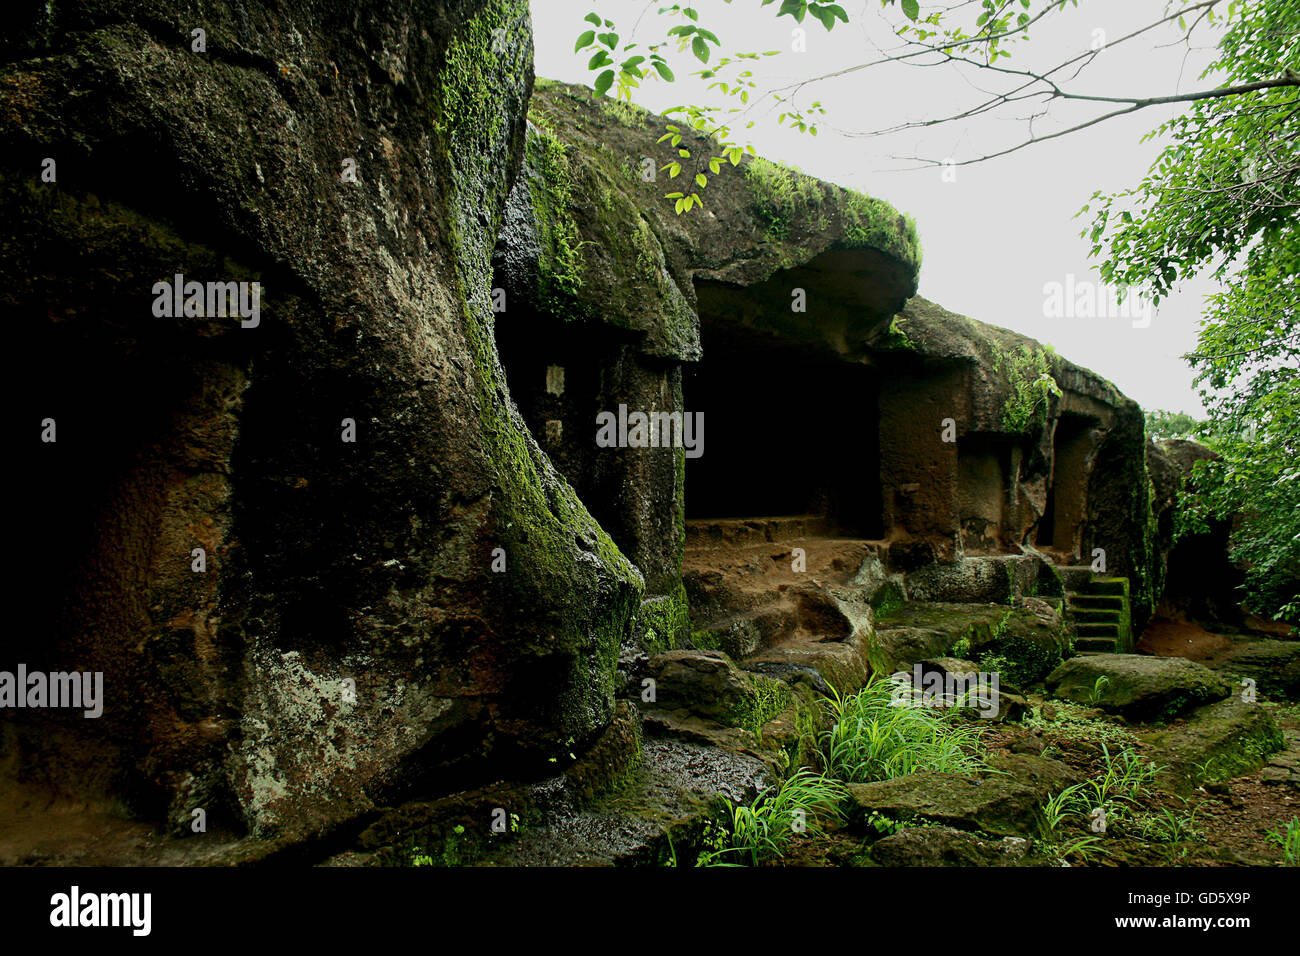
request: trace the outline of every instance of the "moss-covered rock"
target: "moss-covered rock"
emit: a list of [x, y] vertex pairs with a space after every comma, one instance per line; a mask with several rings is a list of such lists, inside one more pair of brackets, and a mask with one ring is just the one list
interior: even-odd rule
[[1045, 606], [1035, 609], [982, 604], [962, 604], [939, 602], [910, 602], [877, 620], [870, 646], [873, 669], [886, 674], [925, 659], [949, 656], [972, 659], [984, 670], [998, 670], [1009, 685], [1024, 686], [1041, 678], [1069, 653], [1069, 637], [1056, 614]]
[[1227, 697], [1232, 688], [1221, 677], [1202, 665], [1183, 658], [1163, 658], [1125, 654], [1100, 654], [1073, 658], [1055, 669], [1046, 679], [1047, 688], [1054, 696], [1142, 721], [1169, 720], [1195, 707]]
[[792, 692], [784, 682], [758, 674], [741, 671], [724, 653], [717, 651], [678, 650], [666, 652], [651, 659], [648, 670], [655, 682], [656, 707], [666, 710], [682, 710], [726, 726], [744, 729], [758, 736], [764, 724], [786, 711], [793, 704]]
[[1187, 720], [1167, 730], [1149, 735], [1146, 739], [1156, 752], [1155, 760], [1166, 768], [1163, 779], [1176, 790], [1189, 791], [1203, 783], [1222, 781], [1255, 771], [1285, 745], [1284, 736], [1265, 707], [1231, 698], [1199, 708], [1188, 715]]
[[927, 820], [958, 829], [1000, 836], [1037, 837], [1045, 832], [1045, 821], [1041, 805], [1045, 792], [1039, 788], [1002, 777], [977, 778], [953, 773], [917, 773], [876, 782], [849, 785], [845, 811], [851, 826], [864, 829], [873, 813], [901, 822]]

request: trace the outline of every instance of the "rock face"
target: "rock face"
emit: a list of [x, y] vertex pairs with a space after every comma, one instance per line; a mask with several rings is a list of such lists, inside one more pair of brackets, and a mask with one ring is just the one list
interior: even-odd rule
[[1164, 658], [1117, 654], [1072, 658], [1054, 670], [1046, 679], [1047, 688], [1054, 696], [1089, 705], [1136, 720], [1169, 719], [1199, 705], [1223, 699], [1232, 691], [1230, 685], [1217, 674], [1204, 666], [1182, 658]]
[[[91, 781], [183, 826], [198, 806], [264, 833], [310, 833], [362, 810], [391, 787], [445, 788], [488, 774], [526, 773], [568, 742], [593, 740], [614, 713], [614, 667], [644, 583], [533, 440], [510, 398], [493, 342], [490, 259], [514, 172], [521, 163], [531, 78], [531, 28], [524, 0], [401, 0], [364, 13], [335, 0], [298, 0], [268, 8], [163, 1], [116, 10], [88, 2], [48, 5], [2, 47], [0, 110], [3, 311], [37, 384], [20, 399], [22, 420], [55, 420], [58, 440], [32, 453], [23, 540], [34, 598], [61, 616], [17, 649], [30, 668], [104, 671], [107, 702], [100, 722], [26, 718], [5, 731], [35, 765], [64, 768], [51, 784], [74, 788]], [[154, 284], [182, 273], [186, 280], [260, 282], [259, 320], [156, 315]], [[42, 158], [56, 160], [57, 181], [41, 182]], [[204, 52], [193, 50], [192, 30], [205, 30]]]
[[1179, 495], [1198, 462], [1215, 460], [1217, 454], [1195, 441], [1174, 439], [1149, 442], [1146, 451], [1147, 464], [1153, 487], [1153, 503], [1159, 544], [1158, 555], [1164, 567], [1166, 585], [1161, 595], [1161, 612], [1234, 627], [1244, 623], [1239, 588], [1244, 580], [1244, 572], [1228, 558], [1232, 521], [1214, 519], [1202, 533], [1185, 535], [1173, 542], [1174, 518]]
[[[660, 168], [677, 153], [658, 141], [665, 120], [561, 84], [540, 83], [531, 106], [526, 161], [494, 260], [505, 304], [496, 326], [512, 391], [540, 444], [645, 577], [648, 590], [633, 638], [649, 653], [702, 640], [738, 658], [808, 646], [809, 605], [831, 607], [821, 638], [847, 629], [866, 633], [886, 581], [898, 596], [923, 601], [988, 602], [1064, 593], [1051, 564], [1087, 564], [1103, 549], [1108, 574], [1130, 578], [1135, 624], [1142, 626], [1158, 588], [1141, 411], [1109, 383], [1027, 338], [968, 319], [914, 296], [920, 253], [911, 222], [885, 204], [758, 159], [711, 179], [708, 207], [698, 215], [675, 216]], [[708, 424], [698, 456], [676, 447], [592, 448], [595, 414], [623, 409], [701, 417]], [[799, 467], [782, 480], [761, 480], [780, 435], [797, 442]], [[776, 551], [800, 549], [820, 570], [781, 573]], [[839, 467], [845, 436], [853, 436], [856, 466]], [[1059, 385], [1059, 396], [1036, 383], [1046, 374]], [[724, 571], [729, 548], [740, 574]]]

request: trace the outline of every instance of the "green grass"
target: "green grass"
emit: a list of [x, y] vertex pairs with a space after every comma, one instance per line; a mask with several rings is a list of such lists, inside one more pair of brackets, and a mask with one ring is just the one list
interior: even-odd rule
[[828, 775], [849, 782], [866, 782], [887, 779], [921, 771], [972, 772], [983, 768], [978, 729], [963, 723], [955, 711], [906, 706], [891, 706], [892, 683], [877, 674], [856, 694], [845, 696], [837, 693], [826, 703], [830, 728], [819, 736], [819, 749]]
[[705, 837], [707, 851], [698, 858], [696, 866], [756, 866], [784, 857], [792, 840], [799, 834], [815, 835], [821, 832], [822, 820], [840, 817], [839, 805], [844, 795], [843, 786], [804, 767], [786, 779], [780, 787], [761, 793], [751, 805], [731, 806], [727, 820], [710, 826]]
[[758, 218], [763, 222], [770, 237], [782, 239], [796, 221], [807, 219], [809, 225], [821, 230], [828, 225], [823, 205], [825, 198], [822, 183], [794, 168], [760, 158], [755, 158], [745, 166], [745, 174]]
[[1285, 866], [1300, 866], [1300, 819], [1292, 818], [1286, 825], [1282, 832], [1275, 830], [1268, 834], [1271, 839], [1281, 847]]
[[[1051, 797], [1043, 807], [1049, 828], [1053, 833], [1063, 830], [1067, 823], [1092, 827], [1100, 810], [1105, 826], [1105, 833], [1126, 824], [1150, 838], [1154, 835], [1166, 840], [1186, 839], [1193, 833], [1195, 811], [1185, 815], [1151, 814], [1140, 816], [1149, 797], [1153, 783], [1162, 769], [1129, 747], [1113, 755], [1103, 741], [1104, 770], [1088, 780], [1071, 786]], [[1077, 841], [1057, 847], [1062, 857], [1074, 851], [1086, 858], [1093, 844]]]

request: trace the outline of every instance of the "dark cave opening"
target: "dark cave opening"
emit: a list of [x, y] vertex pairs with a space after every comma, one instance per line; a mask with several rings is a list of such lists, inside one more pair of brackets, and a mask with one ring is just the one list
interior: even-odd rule
[[808, 514], [823, 516], [843, 534], [873, 539], [883, 536], [879, 443], [879, 380], [867, 367], [744, 334], [717, 329], [706, 322], [702, 328], [704, 358], [684, 372], [684, 393], [687, 412], [704, 414], [704, 454], [686, 462], [686, 511], [688, 519], [795, 516]]
[[[28, 338], [24, 356], [33, 384], [23, 398], [37, 450], [23, 474], [17, 548], [25, 557], [18, 570], [18, 587], [48, 613], [43, 628], [19, 642], [21, 658], [32, 668], [88, 664], [65, 657], [106, 653], [114, 638], [138, 640], [147, 612], [149, 581], [163, 496], [159, 490], [163, 467], [153, 453], [175, 439], [177, 411], [191, 387], [188, 366], [116, 341], [103, 341], [64, 325], [44, 324]], [[44, 441], [50, 426], [56, 440]]]
[[1044, 511], [1035, 535], [1035, 545], [1050, 548], [1074, 559], [1079, 557], [1079, 533], [1086, 516], [1087, 488], [1095, 442], [1094, 428], [1096, 421], [1090, 417], [1066, 414], [1057, 421], [1053, 439], [1053, 464]]
[[971, 433], [961, 437], [958, 442], [958, 507], [964, 552], [971, 554], [1002, 554], [1010, 551], [1006, 535], [1008, 496], [1013, 478], [1011, 443], [1003, 436], [995, 434]]

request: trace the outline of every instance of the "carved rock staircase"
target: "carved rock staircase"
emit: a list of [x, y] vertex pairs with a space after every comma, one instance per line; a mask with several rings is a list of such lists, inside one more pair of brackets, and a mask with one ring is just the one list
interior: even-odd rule
[[1089, 566], [1057, 566], [1065, 588], [1065, 616], [1075, 632], [1075, 649], [1080, 653], [1130, 653], [1133, 648], [1129, 583], [1126, 577], [1096, 575]]

